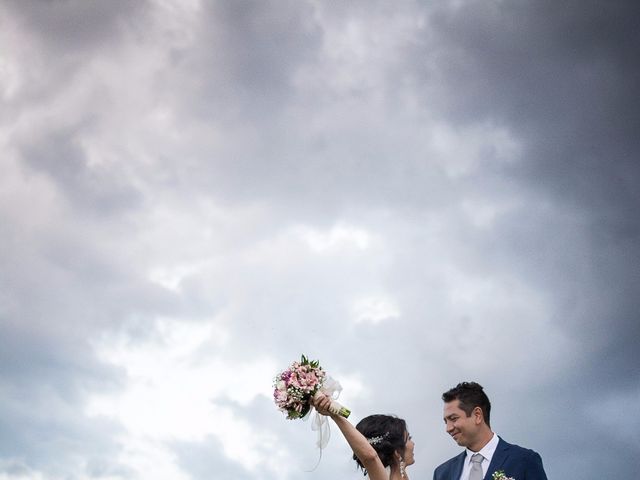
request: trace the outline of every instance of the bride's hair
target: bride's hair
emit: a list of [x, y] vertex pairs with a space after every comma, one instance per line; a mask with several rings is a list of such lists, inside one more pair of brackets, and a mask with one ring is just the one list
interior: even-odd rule
[[[367, 438], [376, 451], [385, 468], [391, 465], [395, 462], [394, 452], [398, 451], [403, 455], [407, 439], [407, 430], [405, 420], [391, 415], [376, 414], [364, 418], [356, 425], [356, 429]], [[366, 476], [367, 473], [365, 468], [355, 454], [353, 458]]]

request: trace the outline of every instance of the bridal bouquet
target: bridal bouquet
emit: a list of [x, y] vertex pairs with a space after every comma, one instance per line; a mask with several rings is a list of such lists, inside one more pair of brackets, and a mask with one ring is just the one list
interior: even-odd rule
[[[341, 389], [338, 383], [327, 376], [317, 360], [311, 361], [302, 354], [301, 360], [294, 362], [274, 379], [274, 400], [278, 408], [287, 415], [287, 419], [296, 419], [305, 417], [311, 409], [310, 399], [321, 392], [330, 396]], [[350, 414], [350, 410], [344, 407], [334, 400], [333, 400], [329, 411], [347, 418]]]

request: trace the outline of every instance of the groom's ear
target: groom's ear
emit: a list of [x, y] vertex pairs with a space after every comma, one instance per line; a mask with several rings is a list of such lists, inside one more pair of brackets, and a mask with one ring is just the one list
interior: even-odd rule
[[476, 425], [480, 425], [484, 421], [483, 414], [481, 407], [477, 406], [473, 409], [472, 413], [473, 419], [474, 417], [474, 422]]

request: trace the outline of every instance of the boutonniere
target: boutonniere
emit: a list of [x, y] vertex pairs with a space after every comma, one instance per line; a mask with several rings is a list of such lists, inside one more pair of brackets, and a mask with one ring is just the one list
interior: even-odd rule
[[492, 476], [492, 480], [516, 480], [512, 477], [507, 477], [503, 470], [499, 470], [499, 471], [494, 472]]

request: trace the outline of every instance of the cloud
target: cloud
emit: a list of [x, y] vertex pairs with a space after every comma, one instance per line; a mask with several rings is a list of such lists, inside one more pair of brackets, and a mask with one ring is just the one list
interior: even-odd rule
[[[406, 417], [417, 446], [413, 477], [429, 476], [436, 465], [459, 451], [442, 432], [440, 393], [461, 380], [476, 379], [486, 387], [494, 406], [491, 424], [507, 439], [541, 452], [549, 476], [592, 477], [599, 470], [630, 478], [635, 472], [627, 459], [637, 455], [636, 421], [616, 429], [603, 420], [611, 409], [627, 412], [637, 400], [638, 277], [637, 110], [637, 38], [631, 1], [603, 7], [597, 3], [451, 1], [438, 4], [359, 2], [337, 5], [321, 2], [179, 2], [160, 0], [141, 3], [7, 2], [0, 8], [2, 55], [0, 62], [0, 144], [4, 152], [0, 185], [0, 390], [5, 401], [0, 409], [0, 478], [240, 478], [253, 479], [296, 478], [318, 461], [309, 423], [286, 421], [270, 400], [272, 377], [302, 353], [317, 359], [344, 387], [341, 400], [352, 409], [354, 422], [374, 411]], [[336, 430], [311, 478], [356, 475], [347, 446]], [[596, 466], [603, 440], [614, 448]]]

